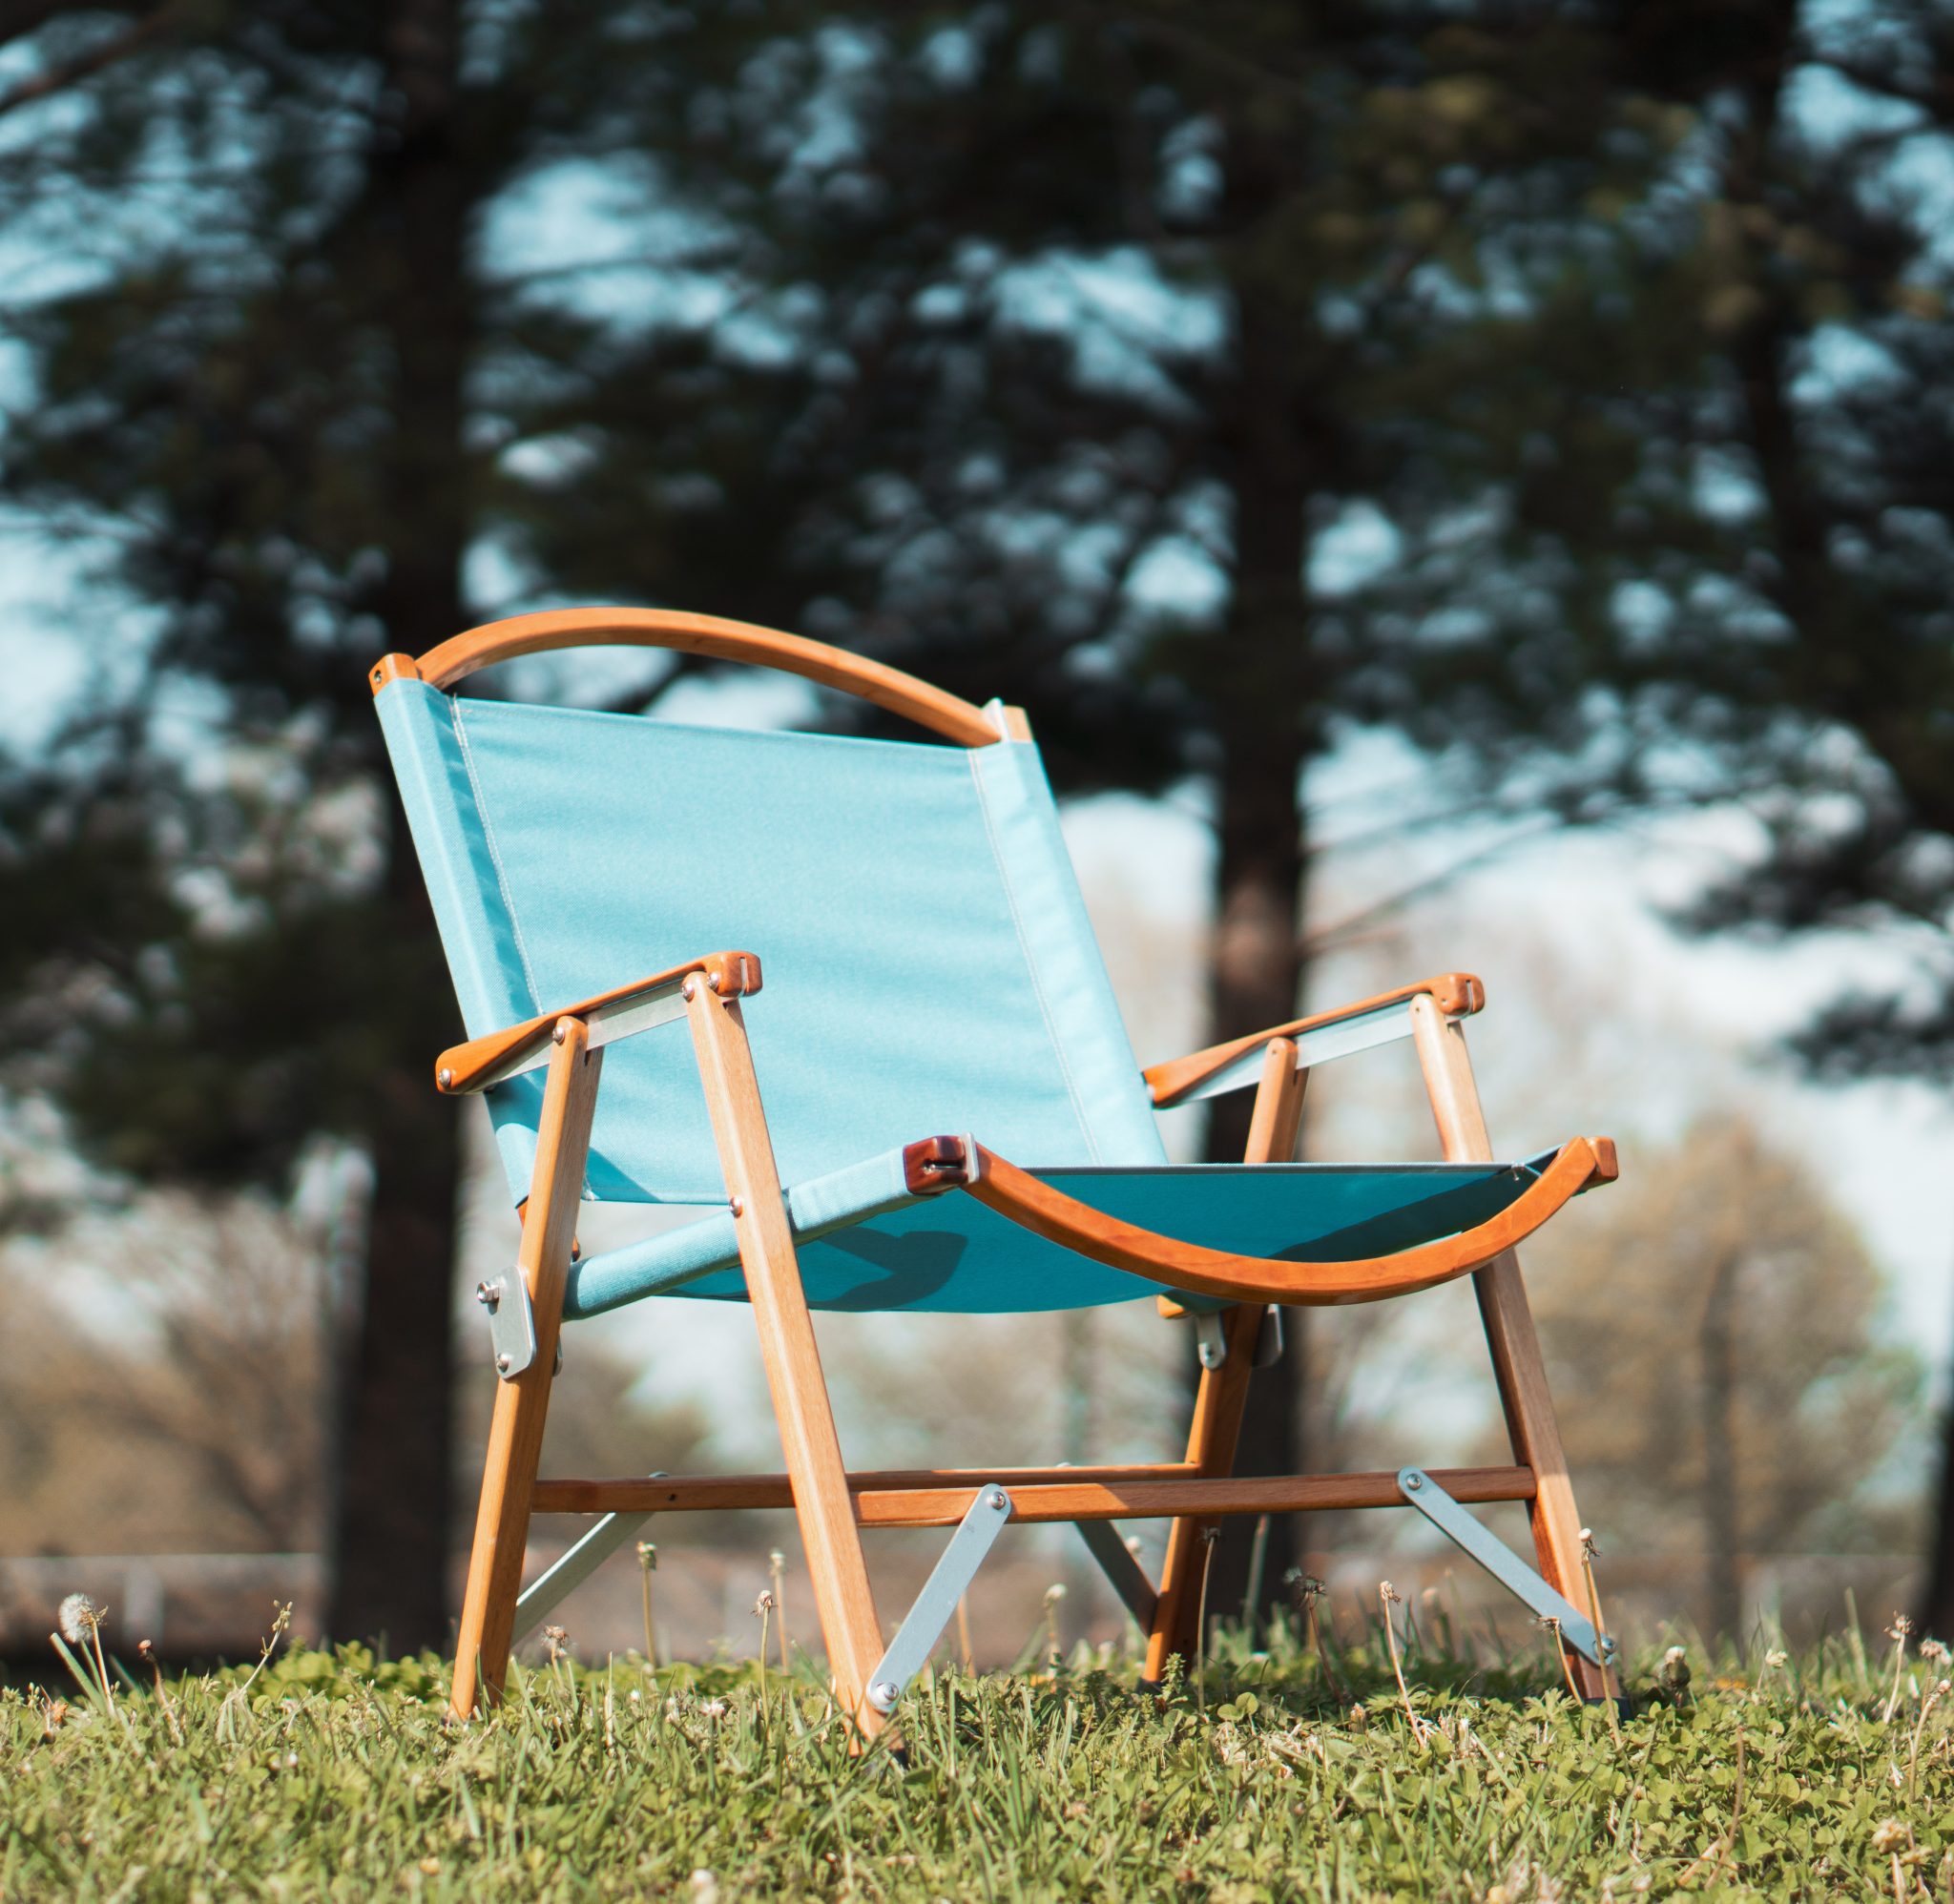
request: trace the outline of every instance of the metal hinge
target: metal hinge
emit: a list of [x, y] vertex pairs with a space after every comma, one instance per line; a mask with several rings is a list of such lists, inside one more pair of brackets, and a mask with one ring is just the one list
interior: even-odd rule
[[537, 1346], [532, 1307], [526, 1283], [519, 1270], [478, 1283], [475, 1296], [488, 1312], [494, 1365], [501, 1379], [513, 1379], [534, 1361]]
[[1592, 1622], [1481, 1524], [1422, 1468], [1406, 1467], [1400, 1470], [1396, 1480], [1407, 1502], [1542, 1619], [1554, 1625], [1562, 1641], [1596, 1666], [1611, 1666], [1618, 1649], [1612, 1637], [1597, 1633]]
[[[1227, 1361], [1226, 1311], [1196, 1312], [1197, 1353], [1201, 1368], [1212, 1371], [1220, 1369]], [[1284, 1343], [1280, 1307], [1272, 1303], [1265, 1308], [1253, 1349], [1250, 1365], [1254, 1368], [1271, 1367], [1281, 1358]]]
[[1011, 1500], [1003, 1487], [988, 1483], [980, 1486], [968, 1509], [897, 1633], [868, 1679], [867, 1702], [883, 1714], [891, 1710], [911, 1679], [922, 1669], [975, 1574], [1011, 1515]]

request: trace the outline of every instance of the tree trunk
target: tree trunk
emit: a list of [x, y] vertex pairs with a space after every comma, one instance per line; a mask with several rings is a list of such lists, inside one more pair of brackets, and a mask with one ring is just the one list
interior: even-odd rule
[[[426, 1065], [454, 1020], [451, 999], [434, 946], [431, 918], [397, 803], [390, 798], [389, 939], [375, 950], [375, 983], [396, 987], [422, 1008], [389, 1015], [423, 1044], [396, 1051], [397, 1065], [377, 1081], [369, 1134], [375, 1174], [364, 1298], [343, 1379], [330, 1626], [339, 1639], [385, 1639], [395, 1653], [446, 1645], [452, 1449], [451, 1285], [459, 1169], [459, 1115], [434, 1093]], [[393, 535], [370, 604], [389, 646], [415, 652], [463, 627], [462, 568], [469, 504], [463, 443], [463, 391], [470, 332], [466, 237], [477, 188], [457, 138], [459, 23], [456, 0], [399, 0], [382, 31], [387, 80], [360, 231], [348, 235], [360, 248], [373, 330], [392, 354], [392, 430], [375, 472]]]
[[[1211, 1035], [1216, 1041], [1250, 1033], [1295, 1016], [1301, 984], [1300, 923], [1305, 864], [1299, 783], [1313, 730], [1302, 572], [1305, 544], [1306, 450], [1291, 392], [1299, 340], [1281, 299], [1263, 296], [1251, 284], [1237, 293], [1236, 397], [1227, 443], [1235, 517], [1234, 573], [1225, 652], [1208, 687], [1216, 710], [1219, 754], [1216, 928], [1211, 989]], [[1237, 1465], [1245, 1474], [1295, 1474], [1303, 1460], [1302, 1392], [1307, 1355], [1303, 1310], [1289, 1309], [1282, 1359], [1258, 1374], [1250, 1387]], [[1299, 1551], [1296, 1517], [1273, 1518], [1259, 1573], [1261, 1604], [1244, 1609], [1256, 1527], [1247, 1518], [1225, 1520], [1212, 1563], [1207, 1605], [1223, 1617], [1265, 1618]], [[1214, 1101], [1207, 1129], [1206, 1154], [1215, 1161], [1241, 1161], [1254, 1094], [1239, 1092]]]
[[1929, 1536], [1926, 1585], [1916, 1621], [1923, 1634], [1947, 1641], [1954, 1638], [1954, 1397], [1950, 1398], [1943, 1410], [1940, 1475]]
[[1739, 1259], [1734, 1251], [1717, 1263], [1707, 1293], [1699, 1329], [1703, 1470], [1699, 1491], [1712, 1632], [1741, 1645], [1742, 1554], [1738, 1520], [1737, 1461], [1737, 1365], [1734, 1325]]

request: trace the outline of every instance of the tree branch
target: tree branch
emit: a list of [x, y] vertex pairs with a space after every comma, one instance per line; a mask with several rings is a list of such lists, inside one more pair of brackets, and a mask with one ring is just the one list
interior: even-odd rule
[[0, 96], [0, 116], [64, 90], [126, 58], [168, 29], [182, 9], [182, 0], [165, 0], [163, 4], [123, 31], [62, 63], [49, 67]]

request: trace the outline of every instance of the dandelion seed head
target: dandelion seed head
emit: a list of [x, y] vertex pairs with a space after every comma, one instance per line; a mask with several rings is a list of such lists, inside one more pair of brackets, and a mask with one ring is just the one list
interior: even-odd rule
[[1903, 1613], [1897, 1613], [1894, 1618], [1892, 1625], [1886, 1629], [1888, 1637], [1902, 1644], [1912, 1630], [1913, 1624], [1910, 1618]]
[[84, 1593], [71, 1593], [62, 1600], [57, 1610], [57, 1623], [62, 1635], [72, 1644], [79, 1645], [87, 1643], [98, 1628], [107, 1611]]
[[725, 1702], [717, 1699], [703, 1702], [699, 1707], [701, 1714], [709, 1720], [717, 1721], [725, 1716], [728, 1708]]
[[1767, 1651], [1765, 1658], [1766, 1667], [1774, 1669], [1781, 1667], [1787, 1664], [1789, 1654], [1783, 1649], [1773, 1648]]
[[1954, 1655], [1946, 1644], [1937, 1639], [1929, 1638], [1920, 1643], [1919, 1651], [1923, 1661], [1937, 1664], [1948, 1662]]
[[1045, 1604], [1050, 1606], [1061, 1602], [1067, 1597], [1068, 1589], [1064, 1583], [1053, 1583], [1045, 1592]]
[[775, 1597], [770, 1590], [762, 1589], [757, 1597], [754, 1607], [756, 1617], [765, 1617], [771, 1613], [776, 1604]]

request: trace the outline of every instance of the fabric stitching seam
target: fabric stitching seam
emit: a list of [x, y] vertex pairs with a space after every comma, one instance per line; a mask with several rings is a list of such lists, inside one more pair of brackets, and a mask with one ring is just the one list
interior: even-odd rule
[[[967, 761], [986, 834], [999, 874], [1017, 938], [1050, 1045], [1064, 1079], [1068, 1099], [1091, 1160], [1100, 1162], [1100, 1149], [1047, 995], [1034, 951], [1028, 938], [1016, 888], [999, 839], [984, 780], [978, 770], [974, 749]], [[1006, 740], [997, 744], [1006, 747], [1016, 744]]]

